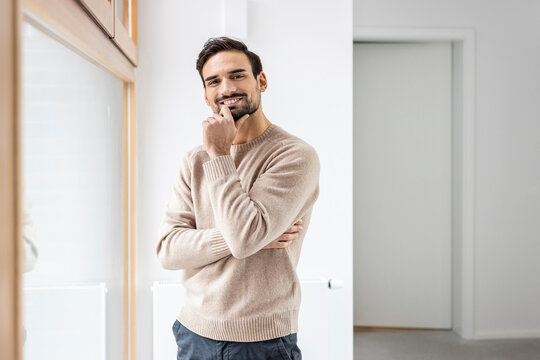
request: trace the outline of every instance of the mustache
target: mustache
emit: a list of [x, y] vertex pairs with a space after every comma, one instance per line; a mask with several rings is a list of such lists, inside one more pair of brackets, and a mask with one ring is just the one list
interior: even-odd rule
[[229, 96], [218, 98], [215, 101], [216, 104], [219, 104], [219, 102], [229, 99], [241, 96], [247, 96], [247, 94], [243, 93], [236, 93], [234, 94]]

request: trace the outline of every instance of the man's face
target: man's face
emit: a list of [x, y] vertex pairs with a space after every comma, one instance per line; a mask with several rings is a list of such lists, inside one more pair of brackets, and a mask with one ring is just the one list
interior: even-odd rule
[[214, 55], [207, 60], [202, 69], [202, 73], [205, 84], [204, 90], [206, 103], [211, 107], [214, 113], [219, 113], [223, 106], [228, 106], [235, 121], [236, 121], [246, 114], [252, 114], [259, 109], [261, 100], [261, 92], [266, 91], [266, 78], [263, 71], [254, 79], [251, 65], [248, 58], [244, 53], [236, 51], [223, 51]]

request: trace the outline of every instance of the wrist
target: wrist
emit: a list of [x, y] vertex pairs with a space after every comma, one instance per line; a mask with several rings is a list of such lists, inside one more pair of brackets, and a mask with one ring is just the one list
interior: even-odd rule
[[226, 155], [230, 155], [230, 153], [220, 152], [212, 152], [210, 153], [209, 154], [209, 155], [211, 159], [212, 160], [216, 158], [217, 157]]

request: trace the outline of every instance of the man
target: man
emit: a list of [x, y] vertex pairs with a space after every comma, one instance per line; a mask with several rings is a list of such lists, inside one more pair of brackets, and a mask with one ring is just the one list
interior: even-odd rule
[[300, 284], [296, 271], [303, 239], [310, 221], [313, 206], [319, 194], [319, 159], [313, 147], [269, 121], [261, 109], [261, 94], [268, 86], [259, 57], [239, 41], [225, 37], [208, 39], [199, 55], [196, 66], [203, 82], [205, 101], [214, 114], [202, 122], [203, 144], [189, 151], [183, 159], [173, 187], [173, 193], [161, 222], [157, 254], [163, 267], [172, 270], [183, 269], [182, 282], [185, 289], [184, 304], [172, 328], [178, 347], [178, 359], [232, 359], [236, 360], [279, 359], [301, 359], [301, 352], [297, 345], [298, 312], [301, 300]]

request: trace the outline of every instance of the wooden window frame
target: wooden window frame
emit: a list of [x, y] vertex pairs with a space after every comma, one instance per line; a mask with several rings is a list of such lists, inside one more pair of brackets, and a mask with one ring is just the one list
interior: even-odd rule
[[99, 24], [103, 29], [111, 38], [114, 37], [114, 0], [80, 0], [82, 6], [86, 8], [90, 14]]
[[21, 242], [15, 240], [20, 238], [22, 228], [21, 223], [21, 193], [20, 189], [21, 179], [21, 164], [19, 143], [20, 125], [18, 119], [20, 115], [20, 51], [19, 47], [20, 27], [18, 2], [14, 0], [0, 0], [0, 67], [0, 320], [0, 359], [22, 360], [21, 287], [20, 277], [22, 273], [21, 254], [22, 247]]
[[[0, 53], [4, 54], [0, 59], [0, 285], [0, 359], [23, 360], [22, 295], [22, 212], [22, 164], [21, 147], [22, 69], [21, 56], [22, 22], [26, 21], [46, 33], [84, 58], [124, 82], [123, 150], [124, 220], [124, 360], [135, 360], [135, 289], [135, 170], [135, 62], [129, 60], [105, 32], [90, 17], [76, 0], [0, 0]], [[136, 1], [132, 0], [132, 20], [128, 22], [131, 34], [127, 39], [136, 44]], [[134, 51], [136, 60], [136, 45]]]
[[137, 56], [137, 31], [136, 27], [137, 7], [137, 0], [127, 0], [123, 1], [122, 10], [123, 15], [121, 20], [117, 15], [117, 0], [79, 0], [81, 5], [94, 20], [112, 40], [125, 55], [134, 66], [137, 66], [138, 61]]
[[137, 28], [136, 24], [137, 12], [137, 0], [123, 0], [123, 16], [121, 20], [116, 13], [116, 0], [112, 0], [113, 4], [115, 21], [114, 26], [114, 35], [112, 39], [118, 47], [119, 47], [134, 66], [138, 66], [137, 45]]

